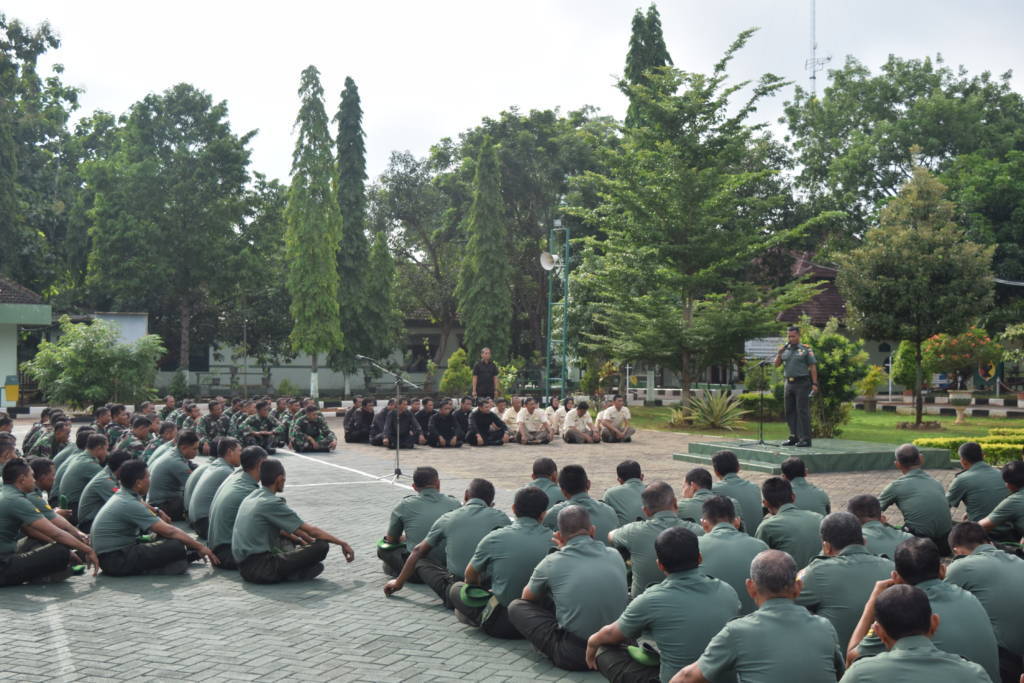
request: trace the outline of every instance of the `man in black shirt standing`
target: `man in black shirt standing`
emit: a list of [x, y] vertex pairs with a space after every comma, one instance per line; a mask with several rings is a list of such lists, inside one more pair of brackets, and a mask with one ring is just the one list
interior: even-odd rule
[[473, 368], [472, 389], [473, 398], [495, 397], [499, 394], [500, 384], [498, 377], [499, 369], [491, 358], [491, 350], [485, 347], [481, 352], [481, 360], [476, 363]]

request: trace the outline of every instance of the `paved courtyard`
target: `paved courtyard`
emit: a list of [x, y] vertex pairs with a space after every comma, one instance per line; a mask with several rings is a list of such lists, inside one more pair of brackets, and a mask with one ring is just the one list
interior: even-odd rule
[[[571, 674], [553, 668], [524, 642], [493, 640], [453, 619], [425, 586], [409, 585], [390, 600], [381, 591], [385, 579], [373, 548], [385, 529], [390, 508], [410, 491], [408, 475], [395, 484], [377, 478], [391, 474], [394, 454], [374, 447], [342, 445], [336, 453], [311, 456], [282, 454], [289, 478], [284, 495], [305, 520], [329, 530], [352, 544], [357, 560], [348, 565], [334, 547], [321, 577], [311, 582], [273, 586], [247, 585], [235, 574], [197, 565], [185, 576], [124, 578], [78, 576], [60, 585], [0, 588], [0, 614], [7, 625], [4, 662], [0, 678], [20, 681], [113, 680], [410, 681], [480, 680], [495, 681], [601, 680], [597, 674]], [[562, 464], [582, 463], [590, 474], [596, 496], [615, 483], [615, 464], [628, 456], [641, 462], [648, 479], [665, 478], [678, 488], [689, 465], [671, 460], [671, 452], [683, 449], [688, 436], [642, 430], [633, 444], [589, 446], [517, 446], [440, 452], [426, 447], [403, 453], [402, 470], [409, 475], [417, 465], [430, 464], [440, 470], [443, 490], [459, 498], [470, 477], [485, 476], [498, 486], [497, 507], [509, 512], [515, 489], [529, 480], [531, 460], [544, 453]], [[877, 492], [896, 475], [895, 471], [817, 475], [812, 481], [828, 491], [837, 509], [857, 492]], [[946, 486], [953, 471], [933, 472]], [[24, 434], [30, 422], [19, 419], [15, 434]], [[750, 473], [750, 478], [760, 483], [767, 475]]]

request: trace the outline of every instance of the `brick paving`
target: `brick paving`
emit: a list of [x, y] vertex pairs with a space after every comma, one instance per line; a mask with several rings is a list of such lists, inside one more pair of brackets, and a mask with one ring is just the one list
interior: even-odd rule
[[[390, 600], [382, 596], [383, 577], [373, 546], [385, 529], [390, 508], [408, 492], [408, 475], [395, 484], [371, 478], [391, 474], [394, 454], [375, 447], [342, 445], [336, 453], [311, 456], [281, 455], [289, 477], [284, 495], [303, 518], [351, 542], [357, 560], [348, 565], [334, 548], [326, 560], [326, 571], [316, 581], [272, 586], [245, 585], [236, 574], [198, 565], [185, 576], [118, 578], [84, 576], [60, 584], [0, 589], [0, 614], [8, 625], [2, 679], [24, 681], [107, 680], [199, 681], [214, 680], [304, 681], [319, 680], [373, 681], [392, 680], [584, 681], [601, 680], [596, 673], [567, 673], [554, 668], [523, 641], [497, 641], [456, 621], [425, 586], [409, 585]], [[632, 444], [591, 446], [562, 444], [439, 451], [423, 447], [403, 452], [402, 470], [409, 475], [418, 464], [433, 464], [441, 473], [443, 490], [459, 497], [470, 477], [485, 476], [498, 488], [496, 506], [510, 512], [513, 491], [529, 479], [532, 459], [546, 454], [562, 465], [577, 463], [587, 467], [596, 496], [615, 483], [615, 464], [627, 457], [640, 461], [648, 479], [664, 478], [678, 488], [689, 465], [672, 460], [671, 453], [683, 449], [690, 436], [644, 430]], [[897, 474], [892, 471], [815, 475], [811, 481], [828, 491], [837, 510], [856, 492], [877, 492]], [[932, 472], [947, 486], [953, 471]], [[18, 420], [16, 434], [24, 434], [30, 421]], [[759, 483], [769, 475], [749, 472], [749, 478]]]

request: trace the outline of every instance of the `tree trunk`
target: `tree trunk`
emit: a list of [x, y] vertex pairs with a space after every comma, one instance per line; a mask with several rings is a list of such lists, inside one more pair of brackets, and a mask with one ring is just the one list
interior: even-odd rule
[[349, 373], [345, 371], [344, 376], [344, 396], [346, 399], [350, 397], [350, 384]]
[[923, 407], [922, 386], [922, 359], [921, 340], [915, 343], [915, 385], [914, 390], [915, 412], [915, 424], [919, 426], [922, 422]]
[[[691, 371], [692, 353], [689, 351], [683, 351], [681, 359], [681, 371], [680, 375], [681, 383], [681, 400], [683, 406], [688, 406], [691, 398], [691, 388], [692, 380]], [[687, 330], [692, 326], [693, 314], [693, 301], [687, 298], [684, 304], [683, 317]]]
[[190, 333], [190, 328], [192, 313], [192, 307], [190, 302], [186, 300], [182, 300], [179, 307], [180, 325], [179, 364], [179, 369], [184, 370], [186, 387], [189, 384]]
[[311, 358], [310, 393], [311, 398], [315, 400], [319, 398], [318, 373], [318, 357], [316, 353], [312, 353]]

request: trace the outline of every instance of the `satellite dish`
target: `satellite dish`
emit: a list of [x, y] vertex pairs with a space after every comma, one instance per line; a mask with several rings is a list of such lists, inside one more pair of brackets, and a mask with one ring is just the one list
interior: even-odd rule
[[557, 267], [559, 261], [559, 257], [548, 252], [545, 251], [540, 254], [540, 263], [543, 269], [547, 271], [550, 271]]

